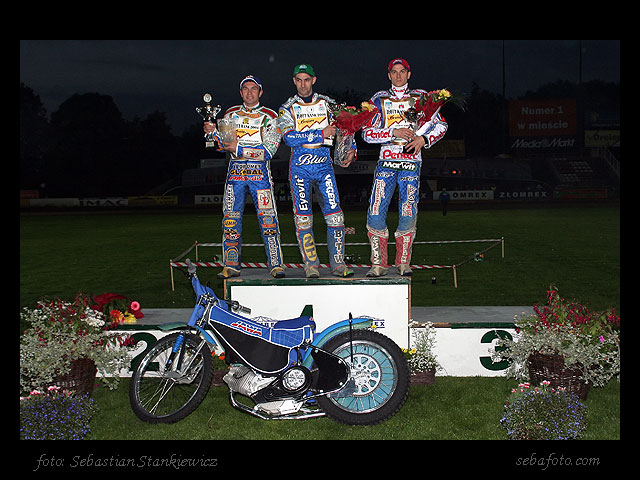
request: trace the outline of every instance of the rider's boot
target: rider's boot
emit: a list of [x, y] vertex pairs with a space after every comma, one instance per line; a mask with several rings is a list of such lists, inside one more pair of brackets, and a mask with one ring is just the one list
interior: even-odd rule
[[319, 271], [318, 266], [314, 265], [306, 265], [306, 263], [304, 269], [306, 278], [318, 278], [319, 276]]
[[351, 269], [346, 266], [347, 265], [341, 264], [343, 265], [340, 265], [336, 268], [332, 270], [332, 275], [342, 277], [349, 277], [353, 276], [354, 272], [355, 271]]
[[284, 269], [280, 266], [276, 266], [270, 270], [270, 274], [275, 278], [282, 278], [286, 277]]
[[412, 253], [412, 247], [415, 236], [415, 231], [410, 231], [402, 232], [396, 231], [395, 235], [396, 241], [396, 252], [395, 265], [399, 274], [403, 276], [409, 276], [413, 273], [410, 264]]
[[371, 259], [372, 267], [366, 274], [367, 277], [377, 277], [385, 275], [388, 273], [388, 256], [387, 252], [388, 234], [388, 230], [381, 231], [373, 229], [368, 226], [368, 233], [371, 249]]
[[217, 278], [223, 279], [240, 276], [240, 270], [232, 268], [232, 267], [225, 266], [222, 271], [217, 274]]

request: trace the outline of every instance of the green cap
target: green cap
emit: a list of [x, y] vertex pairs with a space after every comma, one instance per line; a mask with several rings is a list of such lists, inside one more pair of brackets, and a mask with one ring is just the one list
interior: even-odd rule
[[300, 64], [295, 67], [293, 72], [293, 76], [294, 76], [299, 73], [305, 73], [313, 77], [315, 77], [316, 76], [314, 70], [312, 66], [307, 64]]

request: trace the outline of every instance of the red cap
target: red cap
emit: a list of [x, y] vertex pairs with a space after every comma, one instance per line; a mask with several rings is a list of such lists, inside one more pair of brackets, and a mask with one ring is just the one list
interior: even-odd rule
[[388, 71], [392, 71], [391, 70], [394, 65], [399, 64], [403, 65], [408, 71], [410, 71], [410, 67], [408, 63], [405, 59], [399, 58], [397, 58], [390, 61], [388, 67]]

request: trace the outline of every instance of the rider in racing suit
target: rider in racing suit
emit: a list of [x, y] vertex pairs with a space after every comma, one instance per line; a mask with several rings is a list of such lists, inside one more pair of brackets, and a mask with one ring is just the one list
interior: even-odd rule
[[[273, 277], [280, 278], [286, 276], [282, 267], [282, 255], [280, 243], [280, 235], [269, 162], [279, 146], [262, 138], [263, 127], [270, 122], [277, 122], [276, 112], [259, 104], [259, 98], [262, 94], [262, 85], [257, 77], [249, 75], [240, 82], [240, 92], [244, 101], [242, 105], [233, 106], [225, 112], [224, 117], [233, 119], [236, 130], [236, 140], [229, 144], [224, 144], [224, 149], [230, 153], [230, 157], [223, 201], [223, 253], [224, 269], [218, 274], [218, 278], [226, 278], [240, 275], [242, 238], [242, 218], [245, 205], [245, 196], [249, 193], [256, 209], [260, 231], [264, 244], [270, 272]], [[205, 131], [212, 128], [205, 123]], [[218, 132], [217, 138], [222, 140]]]
[[[295, 67], [293, 77], [298, 93], [289, 99], [280, 107], [278, 125], [282, 133], [285, 144], [291, 147], [290, 168], [290, 184], [293, 200], [294, 219], [299, 247], [304, 262], [305, 276], [310, 277], [319, 277], [319, 260], [313, 235], [312, 188], [314, 184], [320, 196], [320, 205], [327, 227], [327, 243], [331, 273], [337, 276], [352, 276], [354, 271], [344, 265], [344, 215], [340, 205], [337, 184], [327, 143], [328, 137], [335, 134], [335, 127], [330, 126], [328, 103], [334, 101], [328, 97], [312, 92], [312, 86], [317, 78], [311, 65], [302, 64]], [[353, 153], [347, 163], [351, 162], [356, 151], [354, 142]]]
[[363, 139], [369, 143], [382, 144], [374, 177], [367, 218], [367, 227], [371, 248], [371, 259], [372, 267], [366, 275], [375, 277], [387, 274], [389, 266], [387, 252], [389, 233], [386, 223], [387, 211], [396, 186], [399, 191], [399, 221], [395, 232], [396, 248], [395, 265], [400, 275], [411, 275], [410, 265], [413, 242], [416, 234], [420, 173], [422, 159], [420, 151], [422, 147], [429, 148], [443, 137], [448, 127], [443, 117], [436, 111], [424, 125], [414, 132], [402, 114], [410, 107], [409, 101], [412, 97], [416, 100], [429, 92], [419, 89], [409, 89], [407, 82], [411, 74], [408, 62], [403, 59], [394, 59], [389, 63], [388, 74], [392, 84], [391, 89], [375, 93], [369, 102], [377, 107], [376, 115], [362, 133]]

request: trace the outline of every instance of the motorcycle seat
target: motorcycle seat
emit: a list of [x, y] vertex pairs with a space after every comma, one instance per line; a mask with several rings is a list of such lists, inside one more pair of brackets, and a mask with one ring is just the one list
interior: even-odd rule
[[278, 321], [274, 324], [272, 328], [278, 330], [293, 330], [305, 327], [311, 327], [311, 331], [315, 331], [315, 323], [312, 317], [308, 316], [302, 316], [297, 318], [286, 320], [282, 320]]

